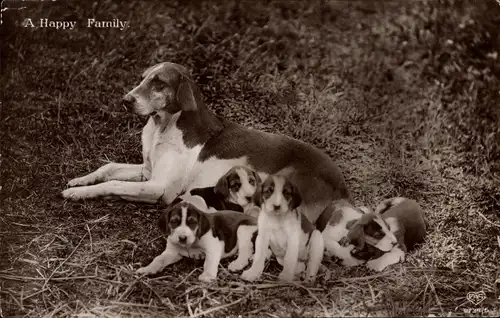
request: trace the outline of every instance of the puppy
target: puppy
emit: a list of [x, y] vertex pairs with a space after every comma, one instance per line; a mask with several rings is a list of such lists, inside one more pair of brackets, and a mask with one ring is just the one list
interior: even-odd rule
[[363, 254], [369, 254], [371, 259], [367, 262], [366, 266], [371, 269], [377, 271], [383, 271], [387, 266], [404, 261], [406, 252], [410, 251], [418, 244], [424, 242], [428, 225], [424, 213], [419, 204], [415, 201], [410, 199], [399, 197], [388, 199], [379, 204], [374, 213], [369, 213], [364, 215], [353, 224], [347, 235], [348, 241], [356, 247], [351, 253], [356, 257], [363, 257]]
[[251, 267], [242, 273], [241, 278], [248, 281], [252, 281], [259, 278], [264, 268], [266, 253], [269, 246], [277, 260], [284, 268], [278, 277], [282, 280], [292, 281], [295, 275], [305, 270], [307, 260], [306, 280], [313, 281], [319, 269], [322, 260], [324, 249], [323, 239], [320, 232], [314, 228], [310, 221], [297, 210], [302, 200], [297, 188], [288, 180], [284, 177], [279, 175], [270, 175], [264, 182], [254, 197], [255, 202], [261, 209], [258, 218], [258, 232], [255, 245], [255, 253]]
[[[227, 171], [218, 181], [216, 186], [200, 188], [195, 188], [177, 197], [172, 203], [172, 205], [184, 200], [187, 196], [199, 196], [203, 198], [209, 209], [208, 212], [214, 212], [222, 210], [227, 210], [250, 213], [251, 208], [253, 204], [252, 198], [257, 187], [259, 187], [262, 181], [256, 172], [250, 168], [245, 166], [235, 166]], [[259, 214], [253, 214], [255, 218]]]
[[364, 254], [351, 255], [351, 251], [356, 247], [352, 244], [346, 243], [345, 238], [349, 231], [349, 229], [356, 221], [362, 217], [364, 213], [368, 213], [371, 211], [366, 207], [355, 207], [346, 200], [338, 200], [324, 210], [316, 222], [316, 227], [322, 234], [325, 247], [325, 254], [330, 257], [334, 256], [341, 260], [341, 264], [345, 266], [357, 266], [366, 262]]
[[205, 255], [204, 270], [197, 278], [201, 281], [208, 282], [216, 279], [219, 265], [221, 259], [235, 255], [238, 251], [238, 256], [236, 260], [229, 264], [229, 269], [233, 271], [242, 269], [247, 265], [253, 252], [252, 238], [257, 230], [257, 219], [243, 213], [231, 211], [221, 211], [213, 213], [204, 213], [208, 208], [202, 198], [197, 196], [189, 197], [189, 202], [183, 201], [170, 206], [162, 215], [159, 220], [159, 227], [167, 235], [167, 244], [164, 252], [158, 256], [148, 265], [137, 270], [138, 274], [155, 274], [167, 266], [178, 261], [183, 257], [199, 258], [197, 256], [201, 251]]

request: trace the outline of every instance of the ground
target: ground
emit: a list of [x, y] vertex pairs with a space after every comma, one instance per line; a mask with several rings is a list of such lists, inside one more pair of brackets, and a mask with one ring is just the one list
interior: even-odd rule
[[[498, 299], [500, 210], [499, 47], [500, 5], [495, 1], [282, 1], [278, 2], [194, 1], [146, 1], [116, 2], [107, 0], [78, 5], [73, 2], [29, 2], [5, 1], [5, 6], [27, 8], [3, 12], [2, 39], [1, 181], [0, 248], [1, 308], [5, 316], [161, 316], [279, 316], [426, 315], [489, 314], [498, 317]], [[161, 61], [172, 61], [189, 67], [210, 109], [248, 127], [287, 134], [318, 146], [340, 165], [356, 202], [372, 206], [386, 197], [405, 196], [419, 200], [431, 223], [426, 243], [407, 256], [407, 260], [378, 274], [361, 267], [348, 269], [328, 260], [317, 284], [274, 284], [279, 267], [271, 262], [261, 283], [246, 284], [225, 269], [229, 261], [223, 262], [218, 282], [207, 286], [196, 281], [202, 262], [183, 260], [152, 278], [139, 278], [133, 271], [162, 251], [165, 243], [156, 224], [162, 206], [100, 200], [69, 202], [59, 196], [69, 179], [91, 172], [108, 161], [140, 163], [140, 131], [145, 119], [124, 111], [119, 99], [138, 82], [144, 68]], [[22, 27], [23, 18], [80, 21], [74, 31]], [[85, 28], [87, 18], [130, 20], [127, 30]], [[477, 301], [486, 298], [476, 306], [466, 298], [473, 291]]]

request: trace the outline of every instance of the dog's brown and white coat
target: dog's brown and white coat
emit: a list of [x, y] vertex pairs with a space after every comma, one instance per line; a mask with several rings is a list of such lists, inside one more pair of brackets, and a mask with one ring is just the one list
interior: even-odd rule
[[[242, 166], [235, 166], [219, 179], [216, 186], [192, 189], [176, 198], [171, 204], [174, 204], [181, 201], [185, 198], [191, 196], [199, 196], [204, 199], [206, 204], [209, 208], [208, 212], [214, 212], [222, 210], [229, 210], [251, 214], [252, 210], [254, 206], [252, 198], [255, 193], [257, 188], [260, 187], [261, 180], [257, 173], [248, 167]], [[252, 216], [258, 217], [258, 213]]]
[[[243, 272], [241, 276], [243, 280], [252, 281], [258, 279], [264, 269], [266, 254], [269, 247], [279, 263], [284, 267], [279, 276], [280, 280], [292, 281], [295, 275], [306, 270], [306, 280], [313, 281], [319, 269], [322, 260], [324, 249], [323, 240], [320, 232], [314, 228], [310, 221], [297, 210], [301, 202], [300, 194], [297, 188], [283, 176], [271, 175], [262, 183], [261, 190], [256, 193], [256, 202], [261, 208], [258, 218], [258, 232], [255, 245], [255, 252], [252, 265], [249, 269]], [[307, 269], [305, 264], [307, 261]]]
[[288, 175], [289, 179], [299, 188], [303, 199], [299, 209], [314, 223], [326, 206], [336, 199], [350, 197], [342, 174], [333, 161], [324, 153], [313, 146], [286, 136], [249, 129], [241, 125], [229, 121], [211, 112], [204, 104], [202, 95], [185, 67], [177, 64], [165, 62], [148, 68], [143, 74], [143, 79], [139, 85], [125, 95], [124, 100], [135, 107], [136, 113], [150, 117], [142, 132], [143, 164], [130, 164], [110, 163], [85, 176], [70, 180], [68, 184], [71, 187], [62, 192], [63, 197], [75, 200], [98, 197], [120, 197], [127, 200], [155, 203], [161, 197], [168, 205], [180, 194], [192, 189], [214, 186], [220, 178], [231, 168], [238, 165], [248, 166], [257, 171], [262, 180], [268, 175], [280, 172]]
[[348, 241], [356, 247], [351, 253], [355, 256], [365, 250], [369, 245], [377, 250], [383, 252], [381, 256], [370, 259], [365, 266], [376, 271], [383, 271], [387, 266], [404, 261], [406, 252], [410, 251], [418, 244], [424, 242], [428, 225], [424, 213], [419, 204], [415, 201], [410, 199], [399, 197], [388, 199], [379, 204], [374, 213], [367, 213], [357, 220], [351, 227], [347, 236]]
[[356, 266], [364, 263], [364, 260], [354, 257], [350, 252], [356, 247], [352, 244], [346, 244], [342, 241], [347, 235], [351, 226], [366, 213], [372, 212], [367, 207], [355, 207], [346, 200], [338, 200], [328, 207], [325, 210], [320, 216], [317, 221], [316, 226], [317, 229], [322, 232], [325, 248], [325, 255], [330, 257], [334, 256], [341, 260], [341, 264], [345, 266]]
[[138, 274], [153, 274], [162, 270], [167, 266], [179, 261], [182, 257], [199, 258], [200, 253], [205, 255], [204, 271], [198, 276], [199, 280], [207, 282], [216, 279], [220, 260], [238, 253], [238, 258], [229, 264], [228, 269], [234, 271], [244, 269], [253, 253], [253, 247], [252, 238], [257, 230], [257, 220], [253, 217], [240, 212], [228, 211], [220, 211], [213, 213], [205, 213], [208, 209], [203, 199], [198, 196], [192, 196], [185, 201], [179, 202], [169, 207], [162, 215], [159, 220], [160, 229], [165, 232], [167, 239], [166, 247], [163, 253], [155, 258], [150, 264], [137, 270]]

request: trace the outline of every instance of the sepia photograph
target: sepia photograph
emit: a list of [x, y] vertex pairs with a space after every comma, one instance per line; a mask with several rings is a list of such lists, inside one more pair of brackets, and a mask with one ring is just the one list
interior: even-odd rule
[[500, 317], [500, 47], [500, 0], [3, 0], [0, 8], [0, 318], [14, 317]]

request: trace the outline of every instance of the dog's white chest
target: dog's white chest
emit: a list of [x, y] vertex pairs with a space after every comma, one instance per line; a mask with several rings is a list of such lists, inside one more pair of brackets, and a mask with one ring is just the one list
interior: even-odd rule
[[274, 254], [278, 256], [282, 257], [285, 255], [287, 246], [287, 236], [285, 231], [284, 228], [280, 227], [276, 227], [271, 230], [270, 237], [270, 247]]

